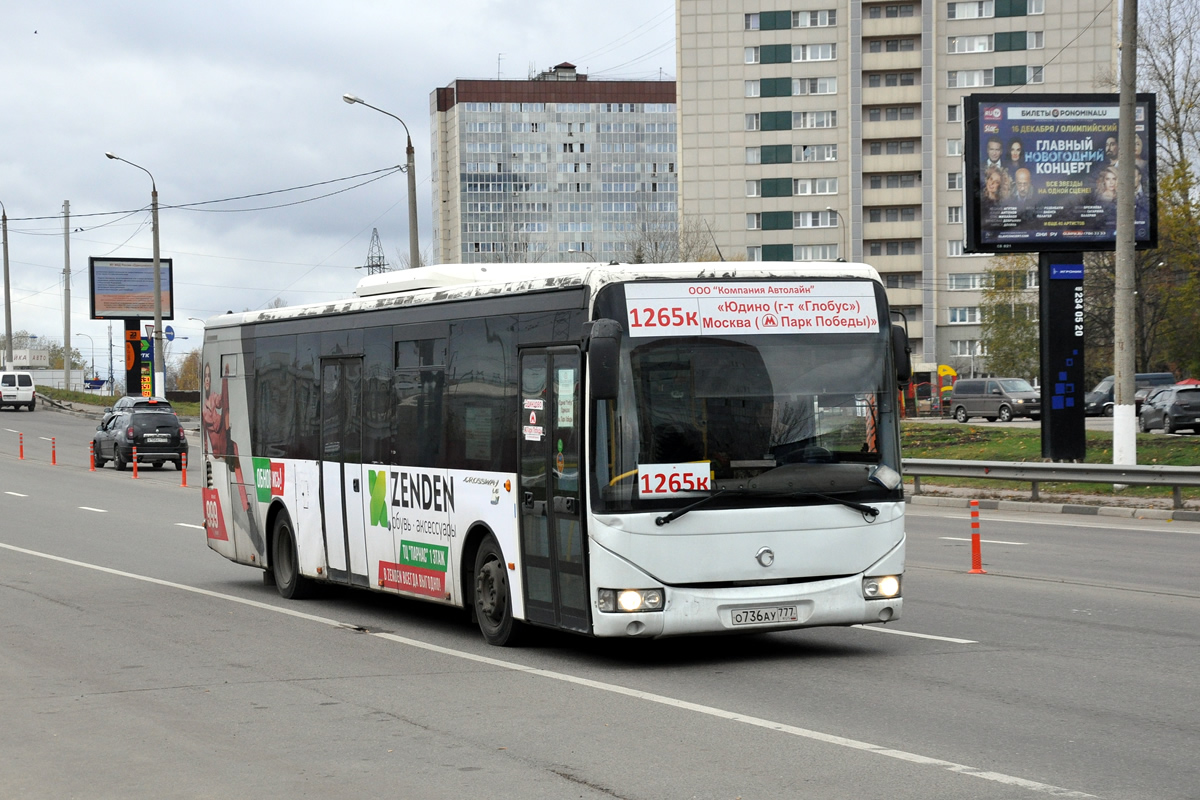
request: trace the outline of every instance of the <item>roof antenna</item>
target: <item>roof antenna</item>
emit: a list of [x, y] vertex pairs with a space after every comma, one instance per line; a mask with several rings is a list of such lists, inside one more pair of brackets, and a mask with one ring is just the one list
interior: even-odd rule
[[718, 254], [720, 261], [724, 262], [725, 260], [715, 239], [715, 236], [713, 236], [711, 229], [706, 219], [702, 218], [709, 233], [711, 239], [713, 240], [714, 246]]

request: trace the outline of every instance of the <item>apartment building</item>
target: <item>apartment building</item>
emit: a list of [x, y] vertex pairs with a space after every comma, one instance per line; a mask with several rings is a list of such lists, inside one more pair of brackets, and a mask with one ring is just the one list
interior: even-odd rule
[[1116, 66], [1117, 5], [1095, 0], [1005, 0], [868, 2], [832, 0], [676, 0], [680, 138], [679, 179], [681, 215], [704, 217], [724, 251], [741, 251], [751, 260], [846, 260], [870, 262], [883, 274], [893, 309], [905, 312], [918, 372], [935, 373], [939, 363], [964, 371], [986, 371], [986, 358], [978, 351], [980, 290], [990, 257], [964, 255], [964, 156], [963, 123], [962, 97], [972, 92], [1111, 92]]
[[638, 249], [673, 234], [677, 225], [677, 129], [675, 81], [594, 81], [567, 62], [527, 80], [458, 80], [431, 93], [432, 178], [435, 260], [439, 263], [502, 262], [581, 260], [633, 261]]

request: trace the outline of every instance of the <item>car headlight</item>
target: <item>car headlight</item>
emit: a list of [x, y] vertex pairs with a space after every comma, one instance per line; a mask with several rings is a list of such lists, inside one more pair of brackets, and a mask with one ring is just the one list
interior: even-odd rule
[[597, 589], [597, 607], [600, 612], [622, 612], [627, 613], [638, 612], [661, 611], [664, 606], [664, 592], [662, 588], [652, 588], [648, 589]]
[[863, 579], [863, 594], [866, 599], [882, 599], [899, 597], [901, 590], [901, 575], [889, 575], [887, 576], [868, 577]]
[[1014, 402], [1016, 404], [1024, 404], [1026, 401], [1023, 399], [1015, 399]]

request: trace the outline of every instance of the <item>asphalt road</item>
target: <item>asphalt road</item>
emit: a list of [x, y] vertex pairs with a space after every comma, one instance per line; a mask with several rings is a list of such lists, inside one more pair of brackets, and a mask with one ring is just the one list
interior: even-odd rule
[[[87, 470], [87, 445], [95, 422], [41, 410], [0, 415], [0, 797], [256, 797], [785, 798], [946, 798], [1095, 797], [1164, 799], [1200, 797], [1200, 748], [1198, 524], [983, 512], [983, 575], [970, 575], [969, 522], [964, 511], [919, 507], [910, 512], [904, 618], [891, 626], [641, 642], [592, 640], [545, 632], [518, 650], [488, 647], [459, 611], [364, 593], [330, 591], [310, 602], [285, 602], [250, 568], [229, 563], [207, 549], [200, 524], [197, 454], [184, 489], [175, 470]], [[25, 430], [25, 461], [18, 460], [15, 430]], [[58, 466], [50, 465], [50, 436], [56, 439]]]

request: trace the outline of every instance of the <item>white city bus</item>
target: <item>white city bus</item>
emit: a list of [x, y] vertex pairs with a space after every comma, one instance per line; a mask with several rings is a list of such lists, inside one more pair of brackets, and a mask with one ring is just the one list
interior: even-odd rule
[[320, 583], [344, 584], [466, 608], [492, 644], [510, 644], [530, 623], [597, 636], [652, 637], [886, 622], [900, 616], [905, 543], [896, 388], [910, 372], [907, 338], [892, 322], [878, 273], [862, 264], [734, 263], [623, 265], [447, 265], [367, 276], [347, 301], [224, 315], [207, 320], [203, 357], [204, 514], [209, 547], [232, 560], [262, 569], [284, 598], [302, 597]]

